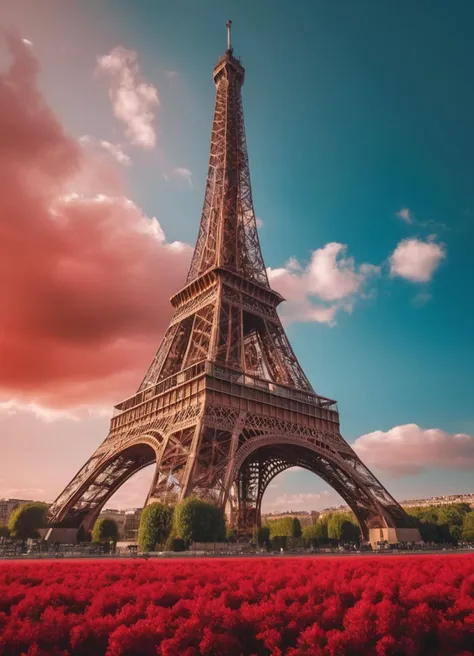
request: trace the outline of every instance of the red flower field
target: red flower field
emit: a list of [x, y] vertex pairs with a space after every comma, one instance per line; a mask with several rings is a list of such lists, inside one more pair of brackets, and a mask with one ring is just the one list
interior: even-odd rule
[[158, 561], [82, 561], [0, 563], [0, 656], [140, 656], [157, 655], [170, 656], [254, 654], [258, 655], [369, 656], [471, 656], [474, 652], [474, 556], [447, 556], [319, 558], [205, 559]]

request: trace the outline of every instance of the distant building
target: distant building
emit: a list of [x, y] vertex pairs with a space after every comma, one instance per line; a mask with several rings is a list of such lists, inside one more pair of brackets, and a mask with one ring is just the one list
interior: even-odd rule
[[17, 499], [4, 498], [0, 500], [0, 525], [7, 525], [9, 521], [11, 515], [14, 510], [19, 506], [31, 502], [31, 500]]
[[302, 527], [316, 523], [320, 515], [319, 511], [299, 511], [295, 512], [289, 511], [288, 512], [274, 513], [262, 514], [262, 521], [274, 521], [282, 519], [288, 516], [298, 518]]
[[137, 508], [135, 509], [125, 511], [126, 521], [125, 519], [125, 524], [124, 539], [129, 540], [136, 541], [140, 524], [141, 516], [143, 508]]
[[142, 512], [142, 508], [136, 508], [127, 510], [107, 509], [103, 510], [100, 514], [100, 518], [108, 518], [113, 520], [117, 523], [119, 531], [119, 540], [136, 541]]
[[468, 493], [470, 494], [450, 495], [443, 495], [432, 497], [405, 501], [400, 504], [405, 508], [416, 507], [424, 507], [432, 505], [450, 505], [460, 503], [466, 503], [470, 505], [470, 507], [474, 509], [474, 493]]
[[[416, 507], [425, 507], [435, 505], [450, 505], [460, 503], [468, 503], [474, 510], [474, 493], [450, 495], [443, 495], [399, 502], [401, 506], [406, 509]], [[262, 520], [273, 520], [280, 519], [286, 516], [298, 517], [303, 526], [309, 523], [314, 523], [319, 517], [323, 517], [329, 514], [351, 512], [350, 508], [346, 505], [337, 506], [326, 508], [320, 511], [310, 511], [306, 512], [298, 511], [294, 512], [290, 511], [278, 513], [272, 513], [262, 514]], [[312, 520], [304, 519], [310, 516]]]

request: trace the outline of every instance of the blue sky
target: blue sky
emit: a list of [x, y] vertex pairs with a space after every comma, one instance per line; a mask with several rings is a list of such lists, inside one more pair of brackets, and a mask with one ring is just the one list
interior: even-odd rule
[[[474, 45], [470, 28], [474, 19], [473, 3], [408, 0], [392, 3], [373, 0], [238, 2], [171, 2], [108, 0], [77, 8], [77, 37], [92, 24], [89, 51], [81, 48], [75, 87], [64, 94], [70, 60], [66, 54], [54, 69], [55, 50], [38, 35], [32, 40], [41, 63], [43, 91], [68, 132], [77, 137], [90, 133], [115, 142], [121, 127], [111, 118], [108, 97], [93, 73], [96, 57], [119, 45], [137, 52], [144, 78], [158, 89], [160, 104], [156, 118], [157, 147], [152, 151], [133, 153], [133, 165], [126, 174], [129, 195], [148, 215], [157, 217], [169, 241], [177, 240], [194, 245], [202, 206], [214, 97], [212, 68], [225, 47], [225, 21], [232, 18], [235, 55], [241, 56], [246, 70], [243, 97], [255, 210], [263, 223], [260, 234], [265, 263], [274, 270], [283, 267], [291, 256], [306, 268], [312, 252], [334, 242], [345, 245], [356, 266], [367, 262], [381, 269], [354, 298], [351, 312], [337, 311], [334, 325], [303, 320], [287, 326], [289, 338], [316, 391], [339, 401], [342, 434], [351, 442], [365, 434], [410, 424], [429, 429], [474, 435], [473, 393], [474, 263], [471, 253], [474, 234], [474, 87], [472, 80]], [[385, 468], [374, 469], [393, 494], [403, 499], [438, 493], [472, 491], [473, 470], [447, 461], [451, 442], [445, 437], [438, 459], [416, 475], [395, 476]], [[404, 239], [440, 244], [445, 255], [426, 283], [391, 275], [389, 258]], [[268, 509], [304, 502], [300, 494], [321, 494], [326, 486], [304, 471], [281, 474], [267, 494]], [[107, 431], [105, 420], [91, 419], [91, 436], [64, 477], [69, 478]], [[192, 184], [169, 179], [169, 172], [180, 166], [190, 171]], [[50, 1], [58, 10], [55, 29], [71, 30], [66, 11]], [[306, 497], [304, 504], [317, 507], [336, 502], [335, 494], [329, 500]], [[80, 96], [85, 93], [95, 97], [94, 113]], [[30, 26], [27, 3], [23, 3], [22, 26]], [[472, 440], [459, 457], [474, 458]], [[9, 417], [3, 422], [12, 433], [18, 417]], [[409, 208], [408, 222], [396, 214]], [[421, 459], [419, 437], [415, 457]]]

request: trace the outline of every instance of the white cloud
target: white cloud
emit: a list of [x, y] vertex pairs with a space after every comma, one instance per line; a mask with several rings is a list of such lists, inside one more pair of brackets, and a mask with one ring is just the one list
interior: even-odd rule
[[263, 220], [261, 218], [257, 217], [256, 218], [256, 225], [260, 230], [264, 224]]
[[288, 321], [314, 321], [320, 323], [334, 324], [337, 311], [351, 312], [358, 296], [362, 298], [367, 281], [380, 274], [380, 267], [365, 263], [356, 266], [353, 257], [346, 256], [347, 246], [339, 243], [328, 243], [322, 248], [313, 251], [310, 261], [306, 267], [302, 267], [295, 258], [291, 258], [284, 267], [277, 269], [268, 269], [269, 278], [272, 286], [287, 299], [288, 303], [284, 306], [283, 315]]
[[26, 487], [22, 488], [0, 488], [0, 498], [20, 499], [29, 500], [29, 499], [43, 501], [45, 492], [43, 488], [29, 488]]
[[79, 419], [72, 412], [64, 410], [59, 410], [47, 408], [33, 402], [25, 403], [13, 399], [1, 402], [0, 403], [0, 419], [2, 416], [7, 417], [20, 413], [25, 413], [34, 415], [38, 419], [48, 422], [50, 422], [67, 419], [74, 420]]
[[325, 490], [320, 493], [286, 493], [278, 495], [275, 500], [269, 501], [263, 500], [263, 505], [266, 511], [289, 511], [314, 510], [322, 505], [321, 500], [325, 500], [333, 493], [329, 490]]
[[448, 228], [444, 223], [430, 219], [426, 220], [420, 220], [416, 219], [412, 211], [408, 208], [403, 208], [397, 212], [396, 211], [396, 216], [404, 222], [409, 225], [418, 227], [423, 228], [429, 228], [439, 230], [445, 230]]
[[443, 244], [434, 242], [435, 236], [432, 235], [425, 241], [414, 238], [402, 240], [397, 246], [389, 259], [391, 276], [398, 276], [415, 283], [424, 283], [429, 282], [441, 262], [446, 256], [446, 252]]
[[126, 125], [126, 136], [132, 144], [150, 149], [154, 147], [156, 142], [156, 132], [153, 124], [155, 116], [154, 110], [160, 105], [156, 87], [147, 83], [142, 79], [137, 53], [119, 46], [115, 48], [107, 55], [98, 57], [98, 71], [108, 74], [110, 78], [109, 96], [111, 100], [115, 116]]
[[164, 72], [166, 73], [165, 74], [168, 79], [176, 79], [179, 75], [179, 73], [177, 71], [173, 70], [168, 70]]
[[24, 38], [23, 37], [22, 42], [25, 44], [30, 47], [34, 46], [33, 45], [33, 44], [29, 39], [25, 38]]
[[[192, 173], [189, 169], [182, 167], [178, 167], [174, 169], [173, 169], [172, 173], [174, 176], [183, 180], [192, 188], [193, 187], [192, 178]], [[168, 179], [165, 175], [165, 179], [168, 180]]]
[[430, 293], [426, 290], [422, 290], [414, 296], [412, 303], [417, 307], [420, 307], [424, 305], [430, 301], [432, 297], [431, 293]]
[[395, 427], [385, 432], [378, 430], [360, 437], [351, 445], [367, 466], [378, 468], [393, 475], [410, 475], [417, 474], [425, 469], [436, 467], [447, 469], [462, 470], [474, 468], [474, 436], [462, 433], [452, 434], [437, 428], [431, 429], [423, 429], [415, 424], [408, 424]]
[[79, 138], [80, 143], [86, 146], [101, 148], [111, 155], [119, 163], [127, 166], [131, 164], [132, 162], [131, 158], [124, 152], [123, 147], [119, 144], [114, 144], [108, 141], [95, 138], [89, 135], [85, 135]]
[[406, 223], [408, 224], [412, 224], [413, 222], [413, 216], [411, 210], [408, 208], [403, 208], [397, 212], [396, 215]]
[[15, 399], [10, 399], [6, 401], [0, 401], [0, 419], [10, 417], [16, 415], [33, 415], [35, 418], [48, 423], [65, 420], [74, 421], [79, 421], [87, 417], [111, 419], [113, 408], [109, 406], [80, 405], [74, 408], [62, 409], [49, 408], [34, 402], [25, 402]]

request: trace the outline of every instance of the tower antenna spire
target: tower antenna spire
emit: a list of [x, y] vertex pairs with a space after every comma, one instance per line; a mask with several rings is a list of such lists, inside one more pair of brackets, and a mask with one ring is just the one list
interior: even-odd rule
[[232, 21], [228, 20], [226, 24], [227, 30], [227, 50], [228, 52], [232, 52], [231, 33]]

